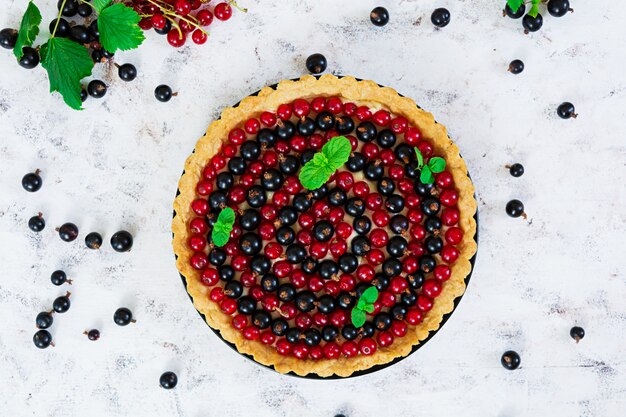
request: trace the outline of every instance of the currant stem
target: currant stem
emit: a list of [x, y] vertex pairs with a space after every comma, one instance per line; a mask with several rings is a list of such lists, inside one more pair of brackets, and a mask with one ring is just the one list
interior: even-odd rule
[[97, 11], [94, 5], [93, 5], [87, 1], [85, 0], [79, 0], [81, 3], [88, 4], [93, 10]]
[[183, 36], [182, 30], [181, 30], [179, 25], [175, 22], [171, 16], [173, 16], [188, 23], [208, 36], [210, 34], [199, 25], [199, 24], [194, 21], [187, 18], [179, 15], [163, 6], [163, 4], [168, 4], [157, 0], [146, 0], [150, 3], [158, 7], [165, 17], [172, 22], [179, 32], [181, 39]]
[[232, 0], [228, 0], [228, 2], [229, 4], [242, 12], [247, 13], [248, 11], [248, 9], [247, 8], [243, 8], [238, 5], [236, 1]]
[[51, 38], [52, 40], [55, 36], [59, 23], [61, 18], [62, 12], [67, 1], [68, 0], [63, 0], [61, 5], [59, 8], [59, 10], [56, 21], [55, 26], [51, 34]]

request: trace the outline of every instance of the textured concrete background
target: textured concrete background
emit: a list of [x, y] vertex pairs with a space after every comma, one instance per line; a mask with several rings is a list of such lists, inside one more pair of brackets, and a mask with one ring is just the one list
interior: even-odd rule
[[[0, 51], [0, 360], [0, 414], [10, 416], [332, 416], [338, 412], [357, 417], [380, 416], [623, 416], [626, 405], [626, 334], [624, 233], [626, 229], [625, 160], [626, 85], [623, 77], [626, 9], [618, 1], [572, 1], [576, 12], [559, 20], [546, 15], [543, 31], [524, 37], [520, 22], [501, 18], [499, 2], [436, 0], [385, 2], [392, 19], [385, 28], [375, 28], [367, 20], [373, 1], [240, 1], [251, 10], [247, 15], [235, 12], [231, 22], [214, 24], [208, 44], [175, 50], [153, 33], [139, 50], [116, 55], [116, 63], [136, 63], [140, 77], [128, 85], [119, 80], [113, 68], [99, 67], [95, 73], [111, 86], [104, 100], [90, 100], [82, 113], [67, 109], [56, 95], [51, 97], [43, 68], [27, 71], [16, 65], [9, 51]], [[262, 368], [230, 350], [208, 330], [189, 302], [175, 268], [170, 242], [171, 205], [183, 163], [200, 135], [221, 110], [265, 85], [303, 74], [306, 55], [321, 51], [329, 59], [329, 71], [379, 81], [413, 98], [446, 125], [461, 149], [476, 184], [481, 216], [481, 240], [475, 272], [463, 302], [441, 332], [416, 354], [401, 363], [373, 375], [341, 381], [311, 381], [282, 376]], [[33, 346], [34, 317], [66, 289], [50, 285], [49, 274], [61, 267], [74, 279], [71, 311], [56, 318], [51, 330], [57, 346], [41, 352]], [[106, 238], [123, 227], [136, 235], [131, 253], [115, 254], [107, 243], [99, 253], [86, 250], [81, 240], [94, 229]], [[42, 169], [45, 183], [40, 193], [28, 194], [20, 188], [21, 176], [36, 168]], [[0, 27], [17, 25], [25, 2], [8, 0], [0, 17]], [[67, 220], [80, 226], [81, 237], [73, 244], [62, 243], [52, 230]], [[503, 207], [511, 197], [525, 201], [530, 222], [509, 219]], [[138, 324], [121, 329], [112, 323], [113, 310], [124, 304], [134, 311]], [[453, 20], [444, 30], [435, 30], [428, 20], [432, 9], [448, 6]], [[519, 351], [523, 367], [511, 373], [499, 366], [500, 354], [509, 348]], [[554, 109], [564, 99], [574, 102], [581, 116], [576, 120], [558, 120]], [[152, 98], [155, 85], [168, 82], [180, 95], [164, 105]], [[179, 374], [179, 387], [169, 392], [157, 386], [160, 373], [172, 369]], [[39, 210], [44, 213], [49, 226], [38, 236], [28, 230], [26, 221]], [[525, 176], [513, 179], [502, 165], [519, 161], [527, 167]], [[577, 346], [567, 333], [575, 323], [586, 327], [587, 337]], [[506, 72], [509, 60], [523, 58], [527, 69], [517, 77]], [[52, 1], [38, 0], [47, 27], [55, 8]], [[92, 326], [101, 329], [102, 340], [90, 343], [81, 333]]]

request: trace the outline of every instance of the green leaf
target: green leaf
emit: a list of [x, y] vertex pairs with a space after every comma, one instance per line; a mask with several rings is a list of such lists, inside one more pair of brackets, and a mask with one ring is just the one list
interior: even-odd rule
[[420, 150], [416, 147], [414, 149], [416, 153], [418, 165], [417, 169], [421, 169], [424, 165], [424, 161], [423, 156]]
[[299, 175], [299, 179], [302, 185], [306, 188], [310, 190], [314, 190], [320, 187], [325, 183], [326, 183], [335, 170], [323, 165], [317, 165], [312, 159], [303, 166]]
[[519, 8], [524, 2], [524, 0], [507, 0], [507, 3], [510, 9], [515, 13], [517, 12]]
[[214, 245], [220, 247], [224, 246], [228, 241], [230, 237], [230, 232], [227, 231], [222, 229], [218, 229], [214, 227], [211, 235]]
[[111, 0], [93, 0], [93, 5], [98, 14], [100, 14], [104, 8], [106, 8], [111, 2]]
[[434, 178], [431, 171], [430, 167], [427, 165], [422, 168], [420, 175], [420, 181], [424, 184], [431, 184], [434, 182]]
[[233, 209], [229, 207], [225, 207], [219, 214], [218, 216], [217, 223], [230, 227], [231, 229], [234, 224], [235, 220], [235, 213]]
[[434, 157], [429, 160], [428, 165], [428, 166], [433, 173], [439, 173], [444, 171], [446, 166], [446, 163], [444, 159], [440, 157]]
[[533, 2], [533, 4], [531, 8], [528, 13], [531, 17], [536, 18], [539, 12], [539, 8], [537, 4]]
[[315, 164], [319, 166], [329, 166], [329, 168], [331, 168], [327, 157], [321, 152], [319, 152], [314, 154], [313, 159], [312, 159]]
[[328, 141], [322, 148], [322, 152], [326, 157], [330, 166], [333, 170], [333, 172], [339, 168], [348, 161], [352, 148], [350, 141], [344, 136], [337, 136]]
[[22, 18], [16, 42], [13, 51], [15, 56], [19, 61], [23, 56], [23, 47], [32, 45], [39, 32], [39, 25], [43, 19], [37, 6], [31, 1], [28, 6]]
[[141, 29], [138, 25], [140, 18], [137, 12], [121, 3], [117, 3], [104, 8], [100, 13], [98, 17], [98, 27], [100, 34], [100, 42], [107, 51], [114, 53], [118, 50], [128, 50], [136, 48], [142, 43], [145, 37]]
[[368, 313], [372, 313], [375, 309], [374, 305], [372, 304], [368, 304], [362, 309]]
[[376, 287], [372, 286], [365, 290], [361, 296], [360, 299], [364, 301], [368, 304], [371, 304], [375, 302], [378, 298], [379, 293]]
[[360, 309], [361, 310], [365, 310], [367, 304], [364, 300], [360, 299], [357, 302], [356, 308]]
[[356, 308], [353, 308], [351, 314], [351, 320], [353, 325], [358, 328], [359, 327], [363, 326], [366, 320], [366, 313], [363, 311]]
[[58, 91], [63, 97], [66, 104], [72, 108], [78, 110], [82, 109], [82, 101], [80, 97], [81, 87], [80, 81], [91, 74], [94, 64], [89, 54], [88, 50], [81, 45], [66, 38], [51, 38], [42, 46], [40, 51], [41, 57], [41, 64], [47, 71], [50, 83], [50, 92]]

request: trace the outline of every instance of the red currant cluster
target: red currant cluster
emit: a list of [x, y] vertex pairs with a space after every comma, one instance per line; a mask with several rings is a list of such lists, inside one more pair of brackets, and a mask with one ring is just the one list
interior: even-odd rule
[[193, 42], [199, 45], [207, 42], [208, 34], [206, 28], [213, 22], [214, 17], [222, 22], [231, 19], [234, 7], [244, 12], [248, 11], [239, 7], [234, 1], [220, 2], [211, 8], [206, 6], [209, 0], [133, 0], [129, 5], [134, 8], [142, 18], [138, 25], [144, 30], [154, 28], [157, 33], [166, 35], [169, 44], [175, 47], [182, 47], [186, 42], [189, 33]]

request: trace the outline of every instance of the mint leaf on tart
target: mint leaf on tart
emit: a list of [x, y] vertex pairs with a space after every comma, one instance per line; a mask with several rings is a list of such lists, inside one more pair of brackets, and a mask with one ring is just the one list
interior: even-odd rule
[[351, 314], [351, 320], [353, 325], [357, 328], [363, 326], [366, 320], [366, 314], [374, 312], [374, 304], [378, 298], [379, 293], [376, 287], [372, 286], [365, 290], [358, 300], [356, 306], [352, 309]]
[[225, 245], [228, 241], [235, 221], [235, 213], [233, 209], [229, 207], [225, 207], [219, 214], [215, 224], [214, 224], [211, 236], [213, 242], [216, 246], [221, 247]]
[[317, 152], [310, 161], [303, 166], [299, 175], [299, 180], [304, 187], [310, 190], [314, 190], [325, 184], [333, 173], [348, 161], [352, 148], [350, 140], [343, 136], [337, 136], [328, 141], [322, 148], [321, 152]]
[[26, 10], [23, 16], [18, 33], [18, 36], [13, 51], [15, 56], [19, 61], [23, 56], [23, 47], [30, 47], [39, 33], [39, 26], [42, 20], [42, 16], [37, 6], [32, 1], [29, 2]]

